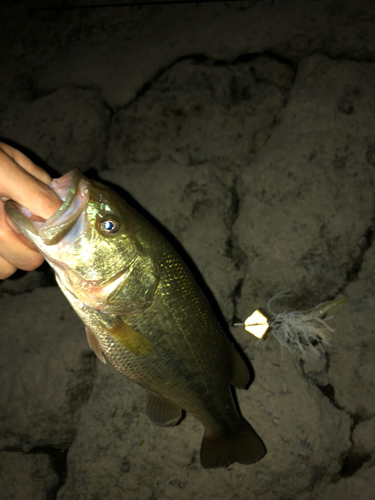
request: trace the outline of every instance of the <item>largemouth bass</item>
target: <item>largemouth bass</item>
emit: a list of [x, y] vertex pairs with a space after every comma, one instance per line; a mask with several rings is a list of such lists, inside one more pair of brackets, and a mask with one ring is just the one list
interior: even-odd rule
[[103, 363], [107, 358], [118, 372], [149, 390], [146, 411], [152, 421], [160, 425], [174, 425], [182, 418], [182, 408], [204, 424], [205, 431], [201, 447], [201, 463], [205, 468], [226, 466], [234, 462], [249, 464], [261, 459], [266, 452], [263, 442], [248, 423], [239, 414], [233, 401], [230, 385], [245, 387], [249, 380], [249, 372], [242, 358], [223, 332], [207, 300], [183, 261], [163, 236], [114, 192], [100, 183], [84, 178], [78, 169], [52, 182], [51, 186], [64, 202], [59, 210], [47, 221], [36, 220], [28, 210], [11, 201], [6, 202], [6, 213], [23, 233], [35, 244], [54, 270], [58, 284], [85, 326], [89, 345]]

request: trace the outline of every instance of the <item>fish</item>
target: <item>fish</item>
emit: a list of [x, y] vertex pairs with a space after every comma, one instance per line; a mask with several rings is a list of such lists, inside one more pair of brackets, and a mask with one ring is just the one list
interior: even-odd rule
[[183, 410], [194, 416], [205, 428], [199, 457], [204, 468], [225, 467], [232, 463], [251, 464], [261, 459], [267, 453], [263, 441], [240, 413], [233, 399], [231, 386], [246, 388], [250, 377], [246, 363], [224, 332], [207, 299], [185, 263], [169, 242], [144, 218], [131, 207], [115, 192], [101, 183], [86, 178], [76, 169], [49, 184], [63, 202], [60, 208], [47, 220], [34, 216], [26, 209], [10, 199], [5, 204], [6, 213], [20, 231], [34, 243], [55, 272], [58, 285], [85, 326], [88, 343], [99, 359], [104, 363], [108, 360], [119, 373], [148, 390], [146, 413], [156, 425], [177, 425], [183, 417]]

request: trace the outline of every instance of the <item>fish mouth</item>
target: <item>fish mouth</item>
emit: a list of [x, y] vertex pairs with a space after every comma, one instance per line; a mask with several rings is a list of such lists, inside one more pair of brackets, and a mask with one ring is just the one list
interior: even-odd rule
[[102, 197], [95, 191], [106, 187], [97, 182], [86, 179], [78, 168], [59, 178], [53, 180], [49, 186], [53, 189], [63, 202], [59, 209], [47, 220], [34, 215], [28, 210], [12, 200], [6, 201], [5, 206], [6, 213], [11, 220], [24, 235], [36, 245], [38, 249], [54, 270], [58, 278], [58, 282], [62, 288], [67, 290], [79, 300], [86, 304], [99, 310], [107, 308], [107, 296], [115, 297], [123, 287], [127, 274], [123, 269], [105, 279], [100, 277], [96, 279], [91, 279], [82, 275], [82, 270], [77, 270], [75, 264], [85, 257], [78, 258], [74, 250], [74, 246], [82, 236], [86, 234], [90, 224], [87, 217], [86, 208], [91, 197]]
[[11, 220], [23, 234], [36, 243], [36, 239], [40, 239], [43, 244], [49, 246], [59, 243], [71, 230], [78, 220], [86, 205], [89, 194], [88, 183], [79, 169], [77, 168], [58, 179], [54, 179], [49, 186], [56, 192], [63, 202], [59, 209], [47, 220], [35, 216], [25, 208], [12, 200], [8, 200], [5, 204], [5, 211]]

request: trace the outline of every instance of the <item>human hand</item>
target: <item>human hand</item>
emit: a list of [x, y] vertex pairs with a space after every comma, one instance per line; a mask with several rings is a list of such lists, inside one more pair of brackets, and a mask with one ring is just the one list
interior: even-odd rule
[[53, 180], [50, 176], [22, 153], [9, 145], [0, 142], [0, 275], [0, 279], [8, 278], [18, 269], [29, 271], [38, 268], [43, 262], [43, 258], [36, 248], [18, 229], [10, 220], [4, 211], [4, 199], [10, 198], [25, 207], [36, 216], [47, 219], [53, 215], [63, 202], [48, 185]]

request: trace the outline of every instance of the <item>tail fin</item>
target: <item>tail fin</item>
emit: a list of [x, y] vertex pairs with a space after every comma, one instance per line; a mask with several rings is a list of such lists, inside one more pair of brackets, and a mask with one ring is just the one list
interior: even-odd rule
[[234, 433], [228, 436], [224, 435], [210, 435], [206, 431], [202, 441], [200, 457], [203, 468], [225, 467], [234, 462], [245, 464], [251, 464], [261, 459], [266, 453], [266, 449], [264, 444], [260, 438], [247, 422], [244, 419], [239, 429]]

